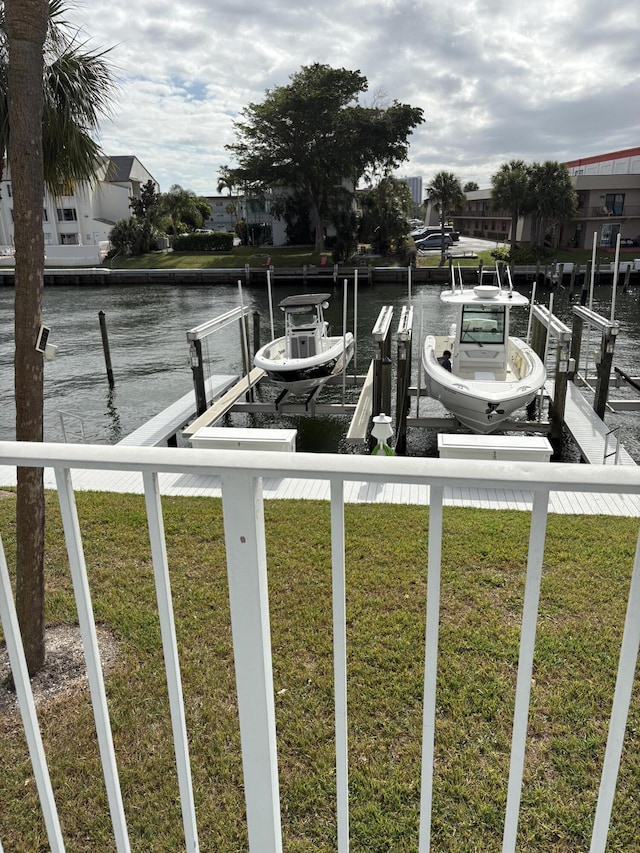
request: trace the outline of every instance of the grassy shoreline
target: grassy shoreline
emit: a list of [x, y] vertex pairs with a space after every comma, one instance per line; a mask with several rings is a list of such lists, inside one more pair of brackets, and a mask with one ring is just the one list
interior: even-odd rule
[[[330, 252], [316, 253], [311, 246], [304, 247], [236, 247], [230, 254], [216, 254], [158, 253], [132, 258], [116, 259], [113, 268], [122, 269], [242, 269], [247, 263], [251, 269], [266, 268], [269, 262], [275, 267], [300, 269], [305, 266], [322, 266], [323, 260], [327, 268], [332, 268], [333, 264]], [[591, 252], [583, 250], [563, 250], [555, 253], [546, 263], [555, 261], [585, 264], [591, 260]], [[361, 258], [359, 266], [392, 267], [402, 265], [396, 257], [377, 257]], [[495, 261], [489, 250], [479, 253], [477, 258], [460, 258], [455, 261], [463, 266], [477, 267], [480, 259], [485, 266], [495, 266]], [[417, 266], [421, 268], [439, 267], [440, 263], [439, 254], [418, 257]], [[597, 262], [607, 264], [614, 261], [613, 252], [598, 251]], [[632, 260], [637, 251], [632, 249], [621, 255], [621, 260]]]
[[[545, 558], [518, 849], [568, 851], [587, 849], [598, 787], [637, 530], [636, 519], [551, 516]], [[442, 577], [441, 648], [437, 712], [433, 850], [500, 850], [529, 524], [528, 513], [445, 508]], [[349, 504], [346, 508], [351, 835], [353, 853], [417, 850], [428, 508]], [[267, 501], [265, 505], [272, 641], [284, 838], [286, 851], [334, 851], [336, 845], [331, 636], [331, 580], [328, 503], [312, 501]], [[183, 850], [170, 725], [143, 497], [79, 492], [77, 499], [96, 620], [117, 635], [122, 657], [106, 682], [133, 850]], [[162, 500], [202, 848], [223, 853], [247, 849], [221, 509], [219, 499], [175, 497]], [[69, 851], [111, 851], [113, 844], [88, 696], [85, 690], [54, 701], [39, 711], [64, 832]], [[0, 718], [0, 836], [7, 851], [47, 850], [21, 726], [14, 718]], [[613, 815], [609, 850], [637, 850], [637, 801], [640, 784], [640, 696], [636, 685]], [[47, 622], [53, 624], [77, 621], [56, 497], [47, 492]], [[0, 501], [0, 525], [10, 566], [14, 561], [14, 500]]]

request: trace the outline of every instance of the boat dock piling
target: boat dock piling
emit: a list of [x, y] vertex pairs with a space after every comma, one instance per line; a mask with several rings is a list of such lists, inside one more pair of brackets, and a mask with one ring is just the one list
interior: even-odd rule
[[205, 361], [203, 357], [202, 341], [221, 329], [233, 322], [239, 322], [241, 348], [245, 365], [245, 375], [249, 372], [246, 353], [246, 342], [247, 330], [246, 325], [249, 309], [242, 305], [193, 328], [187, 332], [187, 340], [190, 352], [190, 363], [193, 375], [194, 388], [196, 400], [196, 415], [202, 415], [208, 408], [204, 371]]

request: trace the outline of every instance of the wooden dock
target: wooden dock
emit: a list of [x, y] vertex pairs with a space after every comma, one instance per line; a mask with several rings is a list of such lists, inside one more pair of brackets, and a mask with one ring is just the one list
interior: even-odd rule
[[231, 387], [201, 415], [184, 430], [185, 435], [192, 435], [203, 427], [212, 426], [231, 410], [238, 400], [259, 382], [265, 376], [265, 371], [259, 368], [253, 368], [249, 374], [243, 377]]

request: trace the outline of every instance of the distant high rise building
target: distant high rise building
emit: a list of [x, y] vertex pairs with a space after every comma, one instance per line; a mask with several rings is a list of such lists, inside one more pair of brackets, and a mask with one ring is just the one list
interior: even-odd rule
[[414, 177], [404, 178], [405, 177], [399, 179], [408, 185], [414, 203], [421, 205], [423, 201], [423, 181], [422, 177]]

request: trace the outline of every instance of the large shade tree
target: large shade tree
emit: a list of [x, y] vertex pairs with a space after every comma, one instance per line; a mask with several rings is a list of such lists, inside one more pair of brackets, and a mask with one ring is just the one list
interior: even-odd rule
[[428, 199], [437, 206], [440, 215], [441, 237], [441, 264], [445, 255], [445, 228], [448, 218], [462, 203], [465, 197], [460, 180], [453, 172], [441, 171], [436, 174], [427, 188]]
[[[44, 262], [43, 205], [45, 185], [58, 194], [72, 182], [93, 177], [99, 148], [92, 138], [100, 115], [106, 110], [114, 84], [103, 54], [88, 51], [65, 21], [65, 7], [61, 0], [6, 0], [0, 6], [0, 157], [8, 156], [12, 185], [15, 256], [15, 363], [16, 440], [43, 441], [43, 355], [34, 348], [41, 323]], [[44, 663], [44, 489], [41, 469], [19, 468], [16, 517], [16, 605], [30, 674], [37, 672]]]
[[380, 171], [387, 174], [407, 158], [409, 134], [424, 120], [422, 110], [396, 101], [386, 108], [362, 106], [357, 100], [367, 89], [367, 79], [358, 72], [315, 63], [292, 75], [290, 84], [267, 91], [263, 103], [250, 103], [242, 112], [242, 119], [235, 123], [236, 141], [227, 147], [238, 163], [236, 168], [223, 167], [225, 175], [235, 184], [258, 192], [280, 187], [288, 189], [302, 197], [308, 206], [317, 251], [323, 251], [325, 227], [344, 203], [351, 203], [358, 182], [367, 172]]

